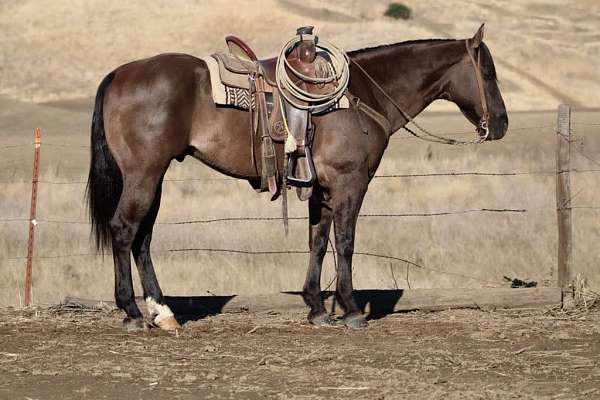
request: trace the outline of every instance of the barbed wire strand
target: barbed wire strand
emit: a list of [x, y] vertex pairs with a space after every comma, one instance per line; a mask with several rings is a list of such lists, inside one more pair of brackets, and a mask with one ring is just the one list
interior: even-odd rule
[[[499, 177], [516, 176], [539, 175], [552, 175], [556, 173], [555, 171], [524, 171], [502, 172], [459, 171], [461, 172], [452, 172], [442, 173], [438, 172], [426, 173], [411, 173], [389, 174], [379, 174], [374, 176], [373, 179], [411, 178], [434, 177], [455, 177], [466, 176]], [[182, 178], [172, 179], [166, 178], [163, 182], [217, 182], [221, 181], [245, 183], [244, 179], [217, 177], [212, 178]], [[54, 184], [58, 185], [79, 184], [84, 185], [88, 183], [84, 180], [58, 181], [43, 179], [39, 179], [37, 183], [44, 184]], [[32, 180], [0, 180], [1, 184], [29, 184]], [[600, 172], [600, 169], [573, 169], [572, 172]]]
[[33, 146], [33, 143], [28, 143], [24, 144], [20, 144], [6, 145], [0, 146], [0, 149], [9, 149], [21, 147], [26, 147]]
[[[454, 172], [440, 173], [436, 172], [428, 173], [412, 173], [390, 174], [383, 174], [375, 175], [373, 179], [411, 178], [432, 177], [447, 177], [474, 176], [491, 177], [496, 176], [500, 177], [511, 176], [544, 175], [554, 175], [557, 171], [525, 171], [503, 172], [484, 172], [474, 171]], [[224, 181], [245, 183], [245, 179], [229, 178], [222, 178], [216, 177], [214, 178], [190, 178], [164, 179], [165, 182], [192, 182], [196, 181], [203, 182], [213, 182]], [[82, 180], [64, 181], [57, 181], [41, 179], [37, 183], [46, 184], [55, 184], [59, 185], [78, 184], [87, 184], [87, 181]], [[0, 180], [0, 184], [30, 184], [32, 180]], [[569, 172], [578, 173], [583, 173], [600, 172], [600, 169], [585, 169], [573, 168]], [[600, 162], [596, 160], [577, 149], [575, 150], [590, 161], [600, 166]]]
[[[310, 250], [254, 250], [228, 249], [205, 247], [191, 247], [187, 248], [182, 248], [159, 250], [153, 250], [153, 253], [159, 254], [197, 252], [201, 252], [222, 253], [248, 255], [252, 256], [269, 255], [306, 255], [310, 254]], [[371, 252], [355, 251], [353, 256], [362, 256], [403, 262], [420, 269], [447, 275], [458, 276], [465, 279], [473, 280], [485, 283], [494, 284], [498, 282], [483, 280], [479, 278], [435, 268], [416, 263], [405, 258]], [[77, 257], [102, 257], [111, 256], [107, 253], [73, 253], [75, 254], [57, 255], [34, 256], [33, 259], [57, 259]], [[22, 260], [28, 258], [25, 256], [14, 257], [2, 258], [5, 260]]]
[[[425, 213], [363, 213], [359, 214], [359, 218], [366, 218], [423, 217], [430, 217], [456, 215], [460, 215], [472, 213], [526, 213], [528, 209], [490, 208], [481, 208], [479, 209], [472, 209], [449, 211], [444, 211]], [[176, 225], [199, 224], [206, 224], [223, 222], [272, 221], [278, 221], [284, 219], [281, 217], [272, 217], [266, 216], [264, 217], [227, 217], [180, 221], [174, 221], [156, 222], [155, 225]], [[61, 220], [39, 218], [35, 221], [39, 223], [64, 224], [70, 224], [89, 225], [89, 221]], [[9, 218], [5, 219], [0, 219], [0, 222], [19, 222], [30, 221], [26, 218]], [[307, 216], [289, 217], [288, 220], [309, 220]]]
[[[547, 129], [557, 127], [554, 125], [538, 125], [540, 126], [517, 127], [512, 127], [507, 131], [507, 135], [514, 131], [533, 130]], [[70, 143], [43, 142], [42, 146], [64, 147], [90, 149], [89, 145], [69, 144]], [[4, 145], [0, 144], [0, 149], [7, 149], [19, 147], [33, 146], [34, 142], [28, 142], [26, 143], [20, 143]], [[456, 136], [474, 134], [475, 130], [470, 130], [468, 131], [449, 132], [445, 135], [449, 136]], [[572, 125], [587, 126], [600, 126], [600, 123], [579, 123], [573, 122]], [[412, 136], [404, 136], [394, 135], [391, 139], [417, 139]]]

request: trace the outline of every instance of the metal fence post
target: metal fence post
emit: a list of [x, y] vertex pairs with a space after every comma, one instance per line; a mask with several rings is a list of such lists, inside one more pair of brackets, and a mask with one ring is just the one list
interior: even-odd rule
[[27, 259], [25, 281], [25, 291], [24, 298], [25, 306], [30, 306], [32, 299], [32, 261], [34, 249], [34, 244], [35, 228], [37, 224], [36, 217], [38, 180], [39, 174], [39, 165], [41, 141], [42, 132], [41, 128], [36, 128], [34, 135], [34, 156], [32, 181], [31, 201], [29, 223], [29, 230], [27, 254]]
[[571, 110], [569, 105], [565, 104], [561, 104], [558, 109], [557, 128], [557, 152], [556, 191], [558, 234], [558, 269], [557, 280], [558, 286], [564, 290], [567, 289], [570, 282], [570, 272], [572, 264], [572, 220], [570, 184], [570, 158], [571, 136]]

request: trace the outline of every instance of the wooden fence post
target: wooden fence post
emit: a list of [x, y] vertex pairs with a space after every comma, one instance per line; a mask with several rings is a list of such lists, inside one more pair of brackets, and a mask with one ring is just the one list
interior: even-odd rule
[[34, 135], [34, 143], [35, 147], [34, 152], [34, 156], [32, 180], [31, 203], [30, 209], [29, 228], [29, 232], [27, 254], [27, 259], [25, 281], [25, 291], [24, 298], [25, 306], [30, 306], [32, 298], [32, 261], [34, 249], [34, 240], [35, 228], [37, 224], [36, 218], [37, 198], [37, 193], [39, 170], [39, 165], [41, 141], [42, 132], [40, 128], [36, 128]]
[[561, 104], [558, 109], [557, 128], [557, 148], [556, 195], [557, 211], [558, 233], [558, 269], [557, 280], [558, 286], [564, 290], [567, 289], [570, 282], [570, 274], [572, 263], [572, 229], [570, 179], [570, 155], [571, 133], [571, 110], [569, 105], [565, 104]]

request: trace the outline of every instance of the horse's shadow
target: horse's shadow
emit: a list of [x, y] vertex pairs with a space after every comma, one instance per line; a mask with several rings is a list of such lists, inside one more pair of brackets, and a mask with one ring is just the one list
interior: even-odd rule
[[[212, 296], [165, 296], [166, 302], [177, 317], [178, 322], [183, 323], [190, 321], [196, 321], [206, 317], [223, 313], [225, 306], [237, 295], [221, 296]], [[381, 318], [389, 314], [394, 313], [395, 306], [404, 294], [404, 290], [400, 289], [386, 290], [355, 290], [353, 295], [357, 305], [363, 313], [367, 312], [368, 307], [367, 319], [372, 320]], [[321, 294], [326, 303], [328, 310], [335, 311], [337, 307], [337, 303], [334, 291], [323, 291]], [[292, 307], [297, 309], [302, 307], [303, 304], [301, 295], [302, 293], [298, 291], [282, 292], [282, 294], [297, 297], [297, 302], [290, 302]], [[277, 309], [278, 305], [274, 304], [272, 309]]]
[[189, 321], [196, 321], [204, 318], [208, 316], [216, 315], [222, 313], [225, 305], [232, 299], [236, 297], [236, 295], [223, 296], [209, 296], [165, 296], [165, 302], [171, 309], [175, 315], [177, 320], [181, 325]]

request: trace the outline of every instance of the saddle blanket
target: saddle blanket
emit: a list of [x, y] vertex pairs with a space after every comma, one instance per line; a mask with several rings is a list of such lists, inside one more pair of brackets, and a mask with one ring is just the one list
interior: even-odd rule
[[[209, 70], [212, 90], [212, 94], [215, 104], [232, 106], [246, 110], [255, 108], [254, 99], [250, 94], [248, 77], [243, 74], [233, 74], [229, 71], [224, 71], [215, 57], [211, 56], [207, 56], [202, 58]], [[332, 111], [338, 109], [346, 109], [350, 107], [350, 103], [347, 97], [343, 96], [333, 107], [321, 113]], [[271, 92], [276, 89], [264, 82], [266, 91]], [[227, 73], [228, 77], [222, 80], [222, 73]], [[222, 82], [225, 80], [229, 83]]]

